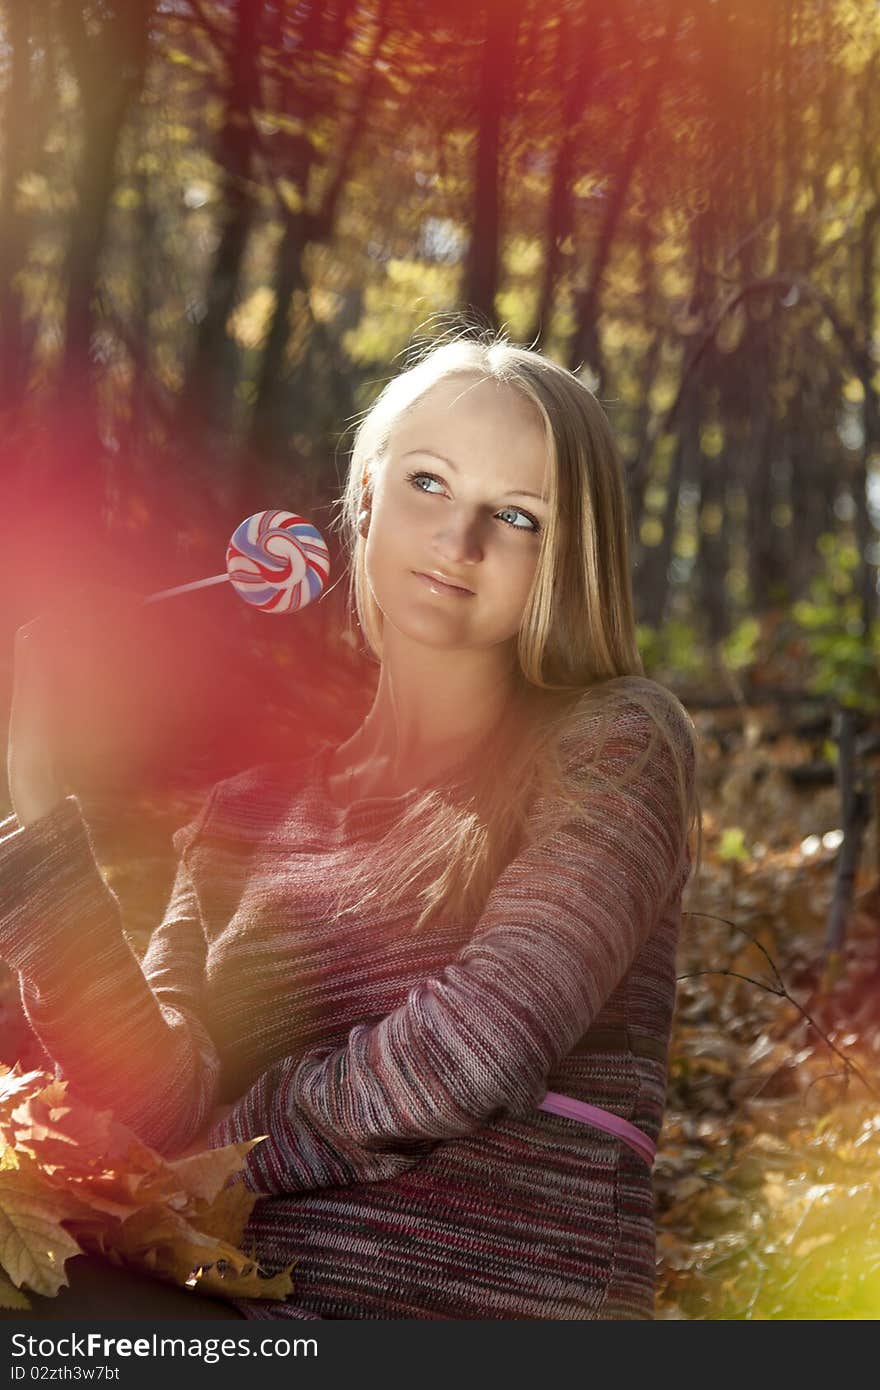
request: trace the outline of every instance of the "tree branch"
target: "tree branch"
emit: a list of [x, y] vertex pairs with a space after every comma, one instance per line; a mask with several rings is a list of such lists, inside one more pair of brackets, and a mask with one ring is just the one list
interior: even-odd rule
[[649, 432], [651, 445], [659, 435], [671, 431], [690, 377], [717, 333], [723, 320], [748, 296], [769, 289], [794, 289], [819, 305], [834, 331], [861, 380], [871, 375], [873, 366], [869, 349], [860, 345], [854, 328], [842, 320], [832, 300], [809, 280], [799, 274], [781, 272], [749, 282], [732, 293], [703, 334], [686, 365], [674, 400], [667, 411]]
[[845, 1070], [853, 1072], [875, 1098], [880, 1099], [880, 1093], [857, 1064], [850, 1060], [828, 1036], [810, 1014], [789, 992], [778, 969], [763, 944], [737, 923], [725, 918], [705, 913], [687, 911], [683, 916], [704, 918], [723, 922], [745, 935], [764, 955], [778, 983], [774, 984], [756, 979], [726, 968], [688, 972], [675, 978], [679, 980], [708, 975], [718, 975], [741, 979], [773, 994], [787, 999], [818, 1034], [836, 1056], [843, 1062]]

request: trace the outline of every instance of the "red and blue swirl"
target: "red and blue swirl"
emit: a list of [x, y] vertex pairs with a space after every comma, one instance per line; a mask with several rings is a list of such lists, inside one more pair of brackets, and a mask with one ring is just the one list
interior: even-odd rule
[[330, 568], [328, 547], [317, 528], [300, 515], [280, 510], [266, 510], [250, 516], [237, 527], [230, 540], [226, 555], [227, 574], [238, 595], [246, 602], [264, 612], [285, 613], [298, 611], [319, 596], [324, 589]]

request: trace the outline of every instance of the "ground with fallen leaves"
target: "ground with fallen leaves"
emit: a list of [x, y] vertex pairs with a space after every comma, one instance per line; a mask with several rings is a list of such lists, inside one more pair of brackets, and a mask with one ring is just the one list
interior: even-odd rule
[[[875, 1088], [880, 1050], [880, 939], [874, 825], [869, 827], [844, 956], [837, 972], [822, 969], [821, 958], [840, 835], [840, 802], [835, 785], [802, 790], [788, 772], [817, 754], [803, 739], [782, 735], [769, 745], [761, 735], [779, 720], [776, 711], [738, 711], [726, 722], [735, 732], [724, 748], [712, 737], [719, 715], [696, 721], [707, 731], [703, 743], [704, 865], [686, 893], [678, 966], [679, 984], [671, 1051], [668, 1102], [655, 1171], [658, 1219], [658, 1317], [678, 1319], [847, 1319], [880, 1317], [880, 1093]], [[723, 857], [723, 846], [739, 828], [746, 857]]]

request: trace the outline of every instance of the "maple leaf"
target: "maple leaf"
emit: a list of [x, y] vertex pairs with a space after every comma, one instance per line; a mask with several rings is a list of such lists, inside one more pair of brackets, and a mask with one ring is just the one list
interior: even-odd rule
[[20, 1069], [20, 1063], [16, 1062], [12, 1068], [0, 1062], [0, 1107], [5, 1106], [8, 1101], [20, 1094], [29, 1094], [41, 1080], [45, 1083], [46, 1073], [36, 1070], [23, 1074]]
[[284, 1297], [294, 1288], [287, 1270], [272, 1278], [260, 1277], [256, 1261], [228, 1241], [197, 1229], [185, 1215], [162, 1206], [155, 1205], [142, 1208], [124, 1221], [110, 1236], [112, 1247], [137, 1267], [146, 1266], [156, 1275], [178, 1285], [241, 1297]]
[[259, 1137], [170, 1161], [144, 1143], [108, 1111], [96, 1111], [44, 1071], [21, 1072], [17, 1066], [0, 1070], [0, 1177], [0, 1304], [28, 1308], [21, 1286], [51, 1297], [68, 1281], [63, 1268], [67, 1258], [89, 1251], [120, 1267], [138, 1268], [180, 1287], [233, 1296], [283, 1299], [292, 1289], [289, 1268], [270, 1276], [260, 1269], [255, 1255], [238, 1248], [257, 1196], [236, 1179]]
[[243, 1238], [244, 1232], [254, 1206], [259, 1196], [240, 1182], [223, 1188], [209, 1205], [198, 1213], [198, 1224], [200, 1229], [219, 1238], [225, 1238], [238, 1244]]
[[32, 1094], [41, 1081], [45, 1082], [45, 1073], [38, 1071], [22, 1073], [18, 1061], [13, 1069], [1, 1063], [0, 1078], [0, 1142], [13, 1143], [12, 1124], [12, 1111], [18, 1103], [19, 1096]]
[[155, 1166], [157, 1155], [128, 1129], [113, 1118], [111, 1111], [95, 1111], [72, 1095], [65, 1094], [67, 1083], [53, 1081], [19, 1103], [10, 1115], [15, 1124], [14, 1141], [17, 1149], [28, 1148], [44, 1162], [58, 1162], [71, 1167], [78, 1165], [92, 1169], [97, 1162], [108, 1168], [117, 1163], [130, 1168]]
[[182, 1185], [188, 1193], [212, 1203], [231, 1178], [239, 1171], [248, 1152], [266, 1136], [261, 1136], [250, 1140], [237, 1142], [217, 1149], [211, 1149], [169, 1162], [168, 1167], [177, 1174]]
[[48, 1188], [38, 1172], [24, 1168], [0, 1171], [0, 1260], [6, 1275], [18, 1289], [25, 1282], [35, 1293], [54, 1297], [62, 1285], [68, 1284], [64, 1266], [66, 1259], [81, 1252], [81, 1248], [63, 1227], [61, 1222], [82, 1213], [80, 1202], [56, 1189]]

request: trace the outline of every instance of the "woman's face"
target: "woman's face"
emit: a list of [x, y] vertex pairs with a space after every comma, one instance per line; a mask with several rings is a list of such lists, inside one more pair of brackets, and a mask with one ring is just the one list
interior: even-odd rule
[[[367, 576], [384, 620], [412, 640], [432, 646], [475, 648], [507, 643], [517, 635], [536, 568], [543, 526], [548, 524], [550, 468], [541, 419], [531, 403], [509, 386], [471, 377], [456, 377], [436, 384], [395, 427], [374, 489], [365, 556]], [[454, 592], [421, 575], [434, 573], [470, 590], [469, 595]]]

